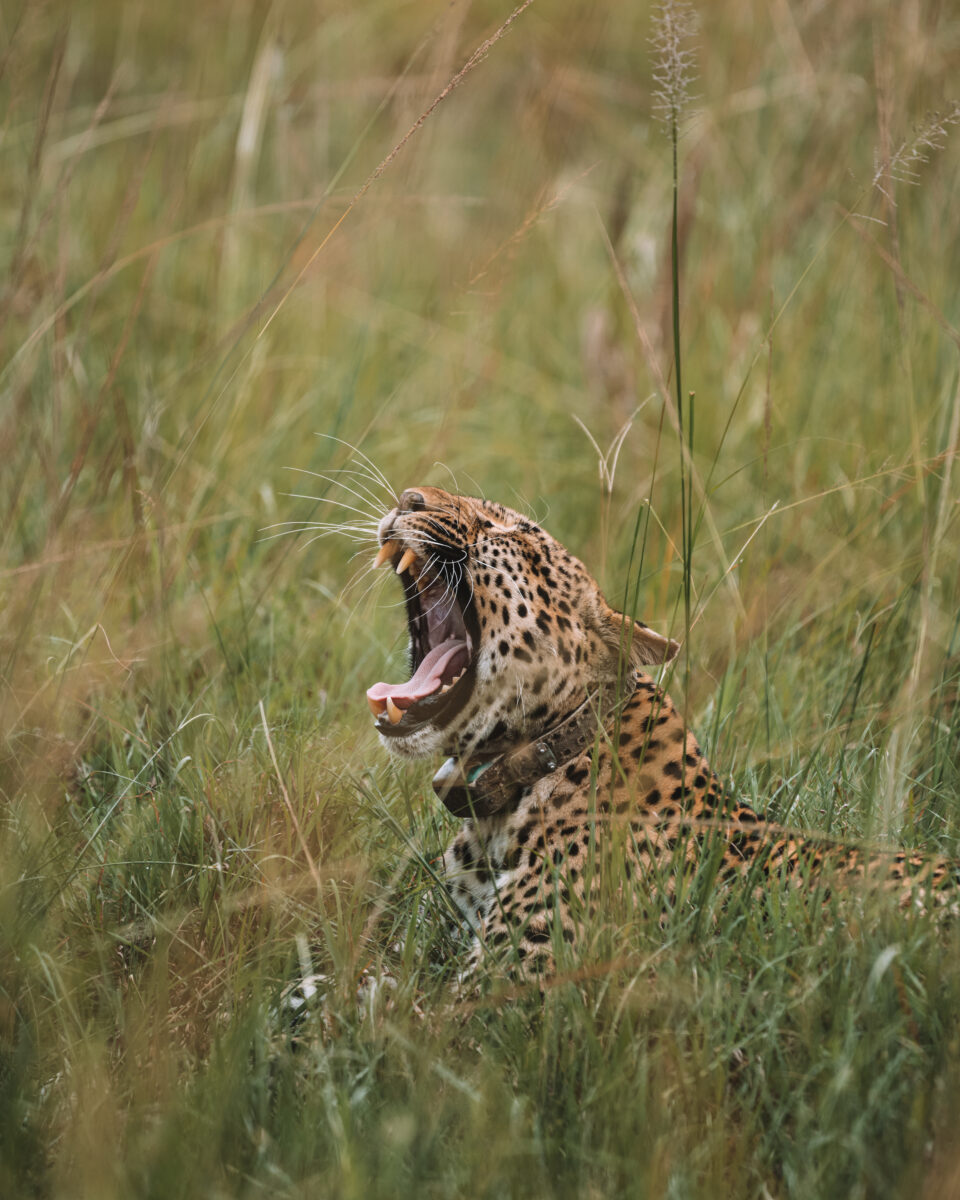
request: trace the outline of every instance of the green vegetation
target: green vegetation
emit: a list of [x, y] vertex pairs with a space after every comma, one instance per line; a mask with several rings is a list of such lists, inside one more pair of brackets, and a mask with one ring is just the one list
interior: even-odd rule
[[[790, 824], [957, 855], [960, 832], [960, 390], [960, 111], [960, 23], [951, 5], [808, 4], [729, 0], [702, 6], [693, 107], [679, 141], [676, 229], [687, 458], [681, 457], [674, 386], [671, 141], [657, 121], [650, 11], [618, 0], [531, 5], [374, 178], [373, 173], [510, 9], [496, 2], [408, 4], [238, 0], [185, 7], [121, 0], [54, 5], [15, 0], [0, 9], [0, 537], [0, 1192], [2, 1196], [949, 1196], [960, 1192], [960, 933], [875, 895], [835, 896], [829, 906], [774, 888], [765, 906], [695, 886], [662, 924], [617, 894], [546, 995], [506, 993], [453, 1006], [429, 864], [453, 826], [429, 793], [431, 768], [394, 765], [377, 746], [362, 692], [401, 669], [405, 637], [388, 571], [368, 578], [371, 544], [307, 530], [271, 539], [276, 522], [369, 521], [368, 478], [328, 473], [363, 462], [338, 439], [358, 445], [397, 488], [430, 481], [528, 508], [595, 571], [612, 600], [638, 583], [642, 617], [689, 640], [671, 688], [720, 770], [752, 800]], [[273, 1009], [302, 961], [332, 980], [309, 1037], [294, 1051]], [[391, 1004], [360, 1018], [353, 993], [362, 970], [387, 965], [399, 982]], [[644, 557], [630, 561], [639, 517]]]

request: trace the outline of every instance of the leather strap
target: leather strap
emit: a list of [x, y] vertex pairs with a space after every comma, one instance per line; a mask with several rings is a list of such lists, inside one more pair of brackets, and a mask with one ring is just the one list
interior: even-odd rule
[[584, 702], [560, 723], [536, 739], [488, 760], [448, 758], [434, 776], [433, 785], [435, 792], [450, 812], [458, 818], [485, 818], [493, 815], [517, 799], [523, 790], [577, 756], [594, 743], [598, 729], [617, 717], [637, 688], [638, 675], [631, 671], [625, 678], [620, 693], [614, 688], [607, 689], [612, 701], [598, 691], [591, 693]]

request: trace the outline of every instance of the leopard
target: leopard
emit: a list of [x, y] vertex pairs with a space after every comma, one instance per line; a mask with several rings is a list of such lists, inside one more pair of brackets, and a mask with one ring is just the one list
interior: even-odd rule
[[609, 604], [584, 564], [534, 520], [501, 503], [417, 485], [403, 491], [378, 523], [375, 566], [391, 566], [402, 584], [410, 642], [410, 679], [399, 683], [376, 682], [365, 693], [380, 741], [389, 754], [406, 761], [445, 756], [433, 787], [459, 824], [435, 872], [469, 936], [458, 980], [471, 980], [482, 962], [495, 959], [516, 978], [550, 978], [560, 943], [576, 944], [584, 912], [595, 912], [603, 851], [614, 847], [629, 885], [668, 904], [683, 876], [709, 857], [718, 886], [742, 881], [759, 898], [776, 878], [808, 888], [829, 869], [830, 880], [882, 876], [883, 886], [896, 889], [905, 906], [946, 894], [960, 882], [955, 862], [913, 852], [873, 850], [780, 826], [729, 790], [710, 766], [689, 723], [658, 680], [676, 659], [682, 645]]

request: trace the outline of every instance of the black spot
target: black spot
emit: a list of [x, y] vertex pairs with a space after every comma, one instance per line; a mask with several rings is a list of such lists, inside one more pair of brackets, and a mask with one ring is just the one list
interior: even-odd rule
[[664, 764], [663, 768], [664, 774], [672, 778], [678, 779], [681, 778], [681, 769], [680, 764], [674, 761], [671, 761]]
[[576, 785], [582, 784], [587, 778], [589, 774], [589, 769], [585, 767], [577, 767], [575, 763], [571, 763], [567, 768], [565, 773], [567, 780]]
[[509, 643], [505, 640], [501, 640], [498, 647], [501, 655], [505, 657], [509, 654]]
[[550, 619], [547, 613], [540, 613], [537, 617], [536, 623], [543, 633], [550, 633]]
[[544, 602], [549, 604], [551, 601], [550, 593], [542, 586], [538, 584], [537, 589], [537, 593]]
[[523, 635], [523, 640], [528, 647], [533, 648], [535, 644], [534, 636], [530, 630], [524, 630]]
[[522, 603], [519, 603], [517, 611], [519, 618], [526, 618], [528, 611], [526, 605]]
[[515, 647], [513, 653], [515, 658], [528, 663], [532, 662], [532, 658], [528, 651], [527, 651], [521, 647]]

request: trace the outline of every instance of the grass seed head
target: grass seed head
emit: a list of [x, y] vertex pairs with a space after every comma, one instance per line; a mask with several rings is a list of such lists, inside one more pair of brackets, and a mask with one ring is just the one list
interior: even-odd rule
[[653, 61], [654, 99], [654, 111], [658, 118], [669, 130], [678, 125], [685, 110], [692, 101], [691, 87], [696, 77], [697, 59], [694, 38], [698, 29], [698, 19], [695, 10], [682, 0], [667, 0], [654, 9], [652, 33], [650, 39]]

